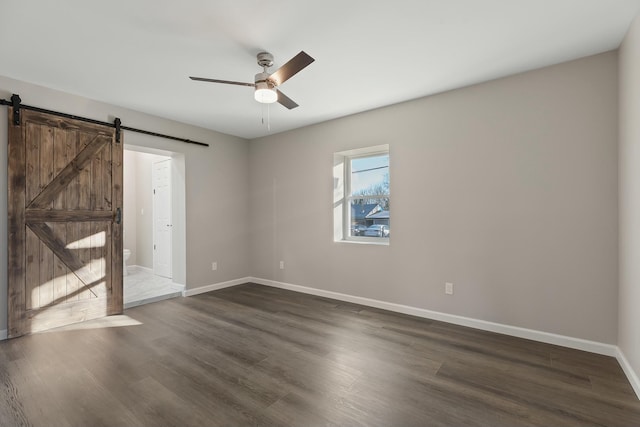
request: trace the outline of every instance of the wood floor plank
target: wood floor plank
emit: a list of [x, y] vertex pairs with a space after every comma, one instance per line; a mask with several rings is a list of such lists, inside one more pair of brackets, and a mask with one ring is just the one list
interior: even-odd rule
[[617, 361], [613, 358], [328, 299], [254, 284], [245, 284], [187, 298], [168, 300], [129, 309], [118, 323], [101, 320], [0, 342], [0, 425], [15, 426], [316, 426], [627, 426], [640, 425], [640, 404]]
[[18, 389], [11, 376], [10, 370], [12, 371], [16, 369], [16, 363], [6, 360], [2, 360], [0, 367], [0, 425], [5, 426], [26, 426], [30, 425], [29, 421], [24, 408], [25, 403], [20, 397], [18, 393]]

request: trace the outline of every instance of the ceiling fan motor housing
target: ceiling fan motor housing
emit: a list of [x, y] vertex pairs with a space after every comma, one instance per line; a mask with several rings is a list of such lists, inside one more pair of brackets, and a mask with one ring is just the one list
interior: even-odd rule
[[255, 81], [256, 88], [267, 88], [271, 89], [275, 87], [273, 80], [269, 79], [270, 75], [271, 74], [264, 72], [256, 73], [254, 83]]
[[272, 103], [277, 101], [278, 97], [277, 93], [275, 89], [275, 85], [273, 81], [269, 79], [270, 74], [263, 72], [255, 75], [255, 91], [254, 96], [257, 101], [263, 103]]

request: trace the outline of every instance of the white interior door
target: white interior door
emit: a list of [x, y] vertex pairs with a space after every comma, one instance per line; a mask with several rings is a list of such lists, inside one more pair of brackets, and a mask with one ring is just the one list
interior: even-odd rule
[[154, 274], [172, 279], [172, 218], [171, 211], [172, 207], [171, 200], [171, 159], [153, 163], [152, 175], [153, 193], [153, 220], [154, 240], [153, 263]]

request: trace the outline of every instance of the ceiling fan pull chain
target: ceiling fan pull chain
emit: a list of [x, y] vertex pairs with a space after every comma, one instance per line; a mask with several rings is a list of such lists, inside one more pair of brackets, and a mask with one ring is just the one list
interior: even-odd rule
[[265, 109], [266, 107], [267, 115], [267, 123], [266, 123], [268, 131], [270, 131], [271, 130], [270, 125], [270, 113], [269, 104], [263, 104], [262, 107], [262, 117], [261, 121], [262, 125], [265, 125]]

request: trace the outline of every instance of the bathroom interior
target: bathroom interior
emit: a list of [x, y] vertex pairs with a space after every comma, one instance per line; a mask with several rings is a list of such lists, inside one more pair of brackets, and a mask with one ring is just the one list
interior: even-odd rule
[[[124, 296], [124, 309], [183, 295], [184, 286], [173, 282], [172, 265], [171, 223], [171, 205], [168, 209], [168, 216], [162, 215], [161, 210], [167, 211], [158, 201], [154, 202], [154, 188], [158, 183], [158, 168], [162, 165], [169, 165], [173, 159], [169, 156], [136, 151], [125, 147], [123, 163], [123, 177], [124, 181], [123, 204], [124, 249], [123, 254]], [[158, 261], [157, 245], [154, 251], [154, 241], [164, 246], [164, 253], [168, 251], [168, 256], [162, 257], [166, 262]], [[168, 238], [163, 238], [163, 233], [168, 229]], [[169, 195], [171, 188], [171, 179], [168, 179]], [[170, 194], [166, 203], [171, 203]], [[154, 228], [154, 213], [156, 224]]]

